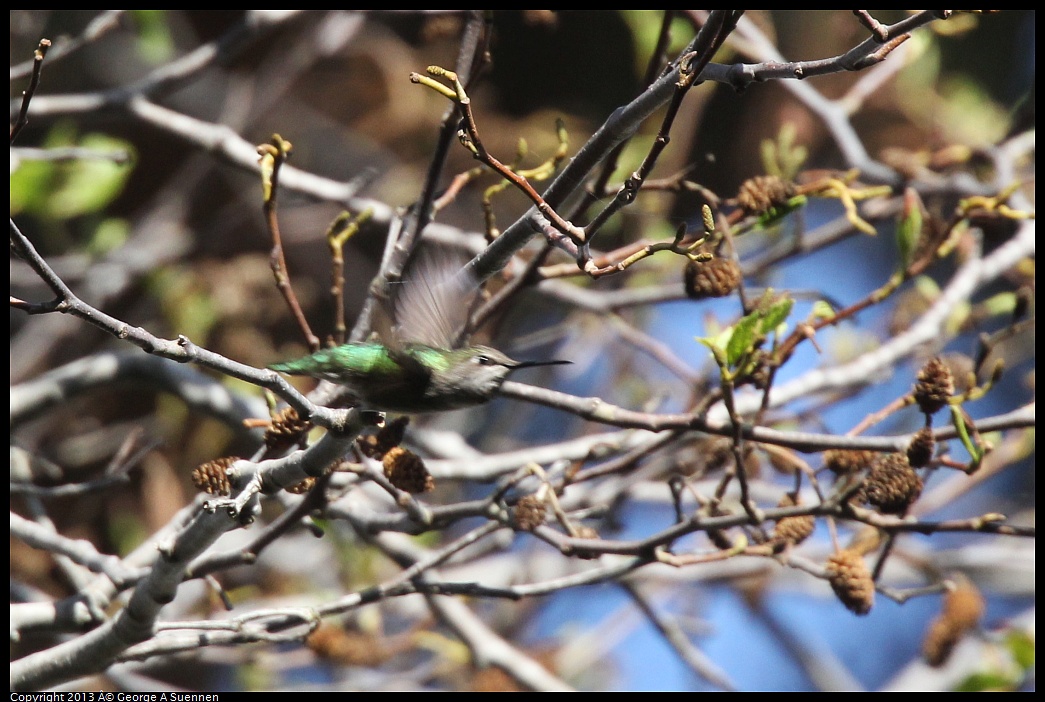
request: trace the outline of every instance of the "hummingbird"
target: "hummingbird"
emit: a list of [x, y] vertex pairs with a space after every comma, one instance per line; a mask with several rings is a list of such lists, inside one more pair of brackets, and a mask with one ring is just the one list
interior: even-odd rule
[[470, 307], [469, 298], [479, 287], [464, 271], [456, 272], [453, 262], [426, 255], [412, 267], [411, 276], [399, 289], [392, 313], [381, 305], [375, 310], [374, 321], [376, 340], [348, 343], [319, 351], [300, 359], [270, 365], [269, 369], [292, 375], [306, 375], [346, 386], [361, 405], [368, 409], [409, 414], [452, 410], [485, 403], [493, 397], [511, 372], [522, 368], [570, 363], [562, 360], [536, 361], [517, 361], [500, 351], [485, 345], [458, 345], [458, 333], [466, 324]]

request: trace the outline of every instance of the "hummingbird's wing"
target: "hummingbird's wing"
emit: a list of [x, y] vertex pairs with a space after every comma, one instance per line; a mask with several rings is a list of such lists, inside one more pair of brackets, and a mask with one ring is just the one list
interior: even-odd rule
[[393, 312], [391, 304], [387, 298], [380, 298], [372, 316], [372, 327], [379, 341], [385, 348], [390, 358], [402, 369], [404, 377], [403, 381], [413, 387], [426, 385], [430, 376], [430, 370], [414, 355], [410, 353], [407, 345], [409, 340], [404, 338], [394, 323]]
[[475, 281], [463, 271], [461, 263], [442, 250], [432, 252], [425, 250], [410, 268], [407, 276], [396, 296], [395, 306], [396, 334], [403, 343], [420, 343], [436, 348], [446, 349], [454, 347], [458, 334], [467, 322], [470, 306], [478, 287]]

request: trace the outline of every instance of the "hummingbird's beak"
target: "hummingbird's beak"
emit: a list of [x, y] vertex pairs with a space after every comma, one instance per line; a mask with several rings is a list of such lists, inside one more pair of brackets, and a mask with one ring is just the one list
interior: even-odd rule
[[513, 367], [512, 365], [513, 370], [522, 368], [544, 366], [557, 365], [572, 364], [572, 361], [566, 360], [548, 360], [546, 361], [518, 361]]

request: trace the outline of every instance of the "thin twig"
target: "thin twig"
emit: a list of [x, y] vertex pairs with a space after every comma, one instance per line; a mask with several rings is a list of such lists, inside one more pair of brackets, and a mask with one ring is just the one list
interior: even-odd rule
[[270, 267], [275, 278], [276, 286], [284, 298], [302, 333], [311, 352], [317, 351], [321, 345], [320, 339], [313, 333], [310, 327], [291, 284], [285, 258], [279, 227], [277, 211], [277, 198], [279, 186], [279, 177], [282, 166], [291, 150], [291, 143], [274, 134], [269, 143], [259, 145], [258, 150], [262, 164], [263, 194], [263, 210], [266, 222], [273, 244], [270, 253]]
[[10, 144], [13, 144], [18, 135], [28, 122], [28, 112], [30, 103], [39, 85], [44, 59], [52, 43], [47, 39], [41, 39], [37, 48], [34, 53], [33, 67], [29, 86], [23, 93], [23, 98], [17, 119], [10, 129]]

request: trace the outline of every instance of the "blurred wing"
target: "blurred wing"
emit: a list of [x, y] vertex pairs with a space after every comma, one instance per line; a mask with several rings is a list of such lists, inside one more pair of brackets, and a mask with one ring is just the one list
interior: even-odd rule
[[399, 336], [394, 326], [394, 316], [391, 304], [387, 298], [379, 297], [373, 311], [371, 323], [372, 329], [377, 336], [378, 341], [391, 351], [397, 352], [403, 350], [403, 341]]
[[372, 316], [372, 327], [377, 336], [378, 340], [386, 349], [390, 358], [397, 363], [404, 372], [406, 382], [417, 384], [426, 384], [431, 372], [407, 349], [407, 340], [402, 337], [399, 330], [394, 325], [391, 306], [387, 298], [380, 298]]
[[395, 313], [397, 324], [397, 334], [404, 343], [419, 343], [438, 348], [449, 348], [453, 347], [458, 334], [467, 321], [471, 303], [478, 286], [463, 270], [463, 263], [444, 251], [432, 252], [425, 250], [411, 266], [396, 298]]

